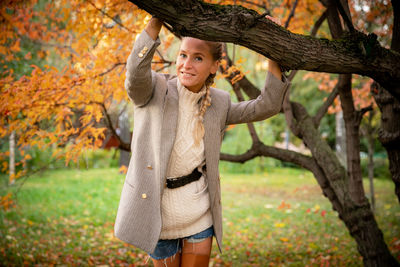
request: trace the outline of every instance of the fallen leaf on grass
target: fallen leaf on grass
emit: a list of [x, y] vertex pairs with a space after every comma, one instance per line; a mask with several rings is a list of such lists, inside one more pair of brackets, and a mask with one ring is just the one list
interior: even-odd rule
[[285, 223], [276, 223], [273, 225], [277, 228], [281, 228], [285, 227]]

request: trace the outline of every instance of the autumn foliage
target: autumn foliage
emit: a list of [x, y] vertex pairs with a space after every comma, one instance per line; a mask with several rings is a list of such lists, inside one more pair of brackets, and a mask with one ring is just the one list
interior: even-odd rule
[[[0, 8], [0, 68], [2, 72], [0, 83], [1, 92], [0, 107], [0, 137], [5, 138], [14, 130], [17, 137], [17, 146], [22, 159], [18, 164], [23, 165], [30, 157], [26, 150], [35, 146], [43, 150], [52, 148], [54, 158], [65, 157], [67, 163], [75, 158], [86, 149], [95, 149], [100, 147], [105, 136], [116, 127], [111, 118], [120, 112], [129, 102], [124, 88], [125, 64], [137, 34], [141, 32], [149, 18], [148, 14], [127, 1], [94, 0], [82, 1], [77, 0], [65, 2], [29, 0], [30, 1], [3, 1]], [[285, 22], [290, 15], [291, 10], [296, 2], [296, 14], [291, 20], [288, 29], [297, 33], [308, 34], [314, 23], [323, 11], [322, 4], [318, 0], [297, 1], [290, 0], [280, 1], [238, 1], [209, 1], [214, 3], [242, 5], [256, 10], [261, 13], [268, 9], [271, 14]], [[164, 58], [168, 47], [176, 40], [171, 33], [164, 31], [161, 52], [156, 54], [153, 66], [155, 70], [163, 70], [174, 63]], [[355, 82], [360, 89], [353, 92], [357, 103], [360, 107], [371, 104], [368, 94], [368, 87], [371, 81], [365, 79]], [[310, 74], [305, 77], [316, 79], [321, 85], [321, 90], [331, 91], [336, 81], [329, 74]], [[371, 7], [370, 12], [354, 18], [360, 23], [365, 19], [376, 19], [373, 15], [380, 7]], [[2, 171], [7, 172], [8, 152], [1, 152], [0, 157]], [[328, 37], [328, 29], [321, 29], [319, 36]], [[229, 71], [247, 72], [234, 65]], [[353, 1], [351, 7], [355, 13], [357, 1]], [[391, 28], [379, 33], [384, 36]], [[336, 104], [332, 111], [337, 110], [340, 106]], [[244, 76], [239, 74], [237, 80]], [[241, 59], [237, 59], [238, 66]], [[17, 176], [24, 174], [20, 172]]]
[[[142, 30], [146, 14], [127, 2], [116, 3], [111, 1], [70, 1], [68, 6], [58, 0], [46, 3], [35, 1], [27, 1], [22, 3], [10, 2], [1, 6], [1, 38], [0, 49], [3, 73], [0, 83], [2, 95], [0, 102], [1, 123], [0, 136], [5, 137], [12, 131], [17, 132], [18, 146], [22, 154], [24, 148], [36, 146], [41, 149], [52, 148], [55, 157], [65, 154], [67, 162], [77, 156], [82, 150], [99, 147], [104, 136], [107, 123], [104, 122], [104, 117], [118, 109], [122, 102], [127, 101], [127, 95], [123, 87], [125, 61], [128, 56], [136, 34]], [[28, 73], [21, 76], [11, 68], [9, 63], [14, 61], [27, 63], [34, 55], [29, 52], [24, 55], [20, 53], [22, 42], [36, 44], [35, 56], [44, 57], [49, 62], [54, 62], [53, 66], [45, 65], [41, 67], [30, 64]], [[1, 155], [3, 161], [7, 156], [7, 152]], [[3, 163], [3, 171], [8, 167]]]

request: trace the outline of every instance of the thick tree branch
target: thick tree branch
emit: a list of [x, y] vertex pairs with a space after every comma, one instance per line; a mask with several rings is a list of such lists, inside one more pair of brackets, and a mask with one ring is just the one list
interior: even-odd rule
[[337, 73], [355, 73], [371, 77], [376, 80], [393, 94], [396, 98], [400, 99], [400, 69], [397, 64], [400, 60], [400, 54], [388, 49], [383, 48], [376, 39], [376, 35], [372, 34], [368, 36], [360, 32], [356, 31], [350, 35], [345, 36], [340, 40], [334, 40], [320, 39], [292, 33], [265, 18], [257, 19], [260, 15], [253, 10], [247, 9], [240, 6], [216, 5], [194, 0], [181, 1], [173, 0], [164, 1], [158, 0], [128, 0], [148, 12], [162, 19], [173, 27], [175, 31], [182, 35], [188, 35], [207, 40], [230, 42], [244, 46], [278, 62], [288, 69], [301, 69], [320, 72]]
[[[315, 23], [311, 31], [311, 36], [315, 37], [318, 31], [322, 24], [325, 20], [327, 17], [327, 11], [324, 11], [323, 13]], [[297, 73], [298, 71], [298, 70], [292, 70], [288, 75], [287, 79], [288, 78], [291, 82]]]
[[310, 157], [294, 151], [278, 148], [271, 146], [264, 145], [264, 144], [260, 142], [258, 143], [253, 143], [252, 147], [246, 152], [242, 154], [238, 155], [233, 155], [222, 153], [220, 155], [220, 159], [223, 160], [232, 162], [243, 163], [254, 158], [259, 156], [272, 157], [278, 159], [282, 161], [289, 162], [300, 166], [311, 171], [315, 168], [315, 164], [314, 160]]

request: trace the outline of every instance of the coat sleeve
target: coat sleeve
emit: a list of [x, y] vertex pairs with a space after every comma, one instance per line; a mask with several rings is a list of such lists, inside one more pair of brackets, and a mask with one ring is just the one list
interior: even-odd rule
[[136, 106], [143, 106], [147, 104], [151, 98], [153, 93], [156, 73], [151, 70], [151, 62], [156, 49], [160, 42], [159, 37], [155, 42], [144, 29], [135, 42], [132, 51], [127, 60], [126, 69], [125, 88], [130, 98]]
[[285, 94], [290, 84], [286, 77], [282, 75], [282, 80], [280, 80], [273, 75], [272, 73], [268, 72], [265, 85], [260, 94], [256, 99], [234, 103], [229, 99], [229, 105], [226, 123], [227, 125], [232, 124], [245, 123], [263, 120], [272, 116], [280, 112]]

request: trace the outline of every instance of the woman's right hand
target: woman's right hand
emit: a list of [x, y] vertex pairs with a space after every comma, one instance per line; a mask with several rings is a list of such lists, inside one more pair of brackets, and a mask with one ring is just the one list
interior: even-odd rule
[[148, 35], [154, 40], [156, 40], [161, 29], [163, 22], [161, 19], [154, 17], [152, 17], [146, 26], [145, 29]]

